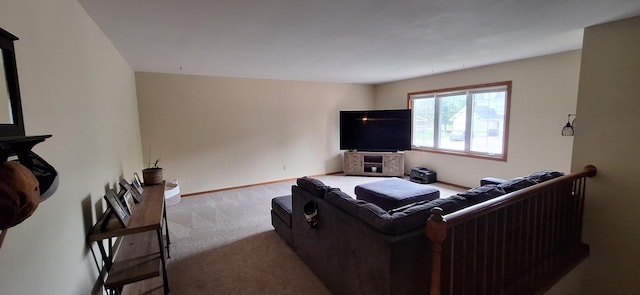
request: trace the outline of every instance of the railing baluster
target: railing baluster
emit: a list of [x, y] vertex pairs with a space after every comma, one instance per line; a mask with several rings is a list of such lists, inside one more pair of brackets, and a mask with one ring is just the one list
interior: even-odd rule
[[[528, 199], [533, 205], [533, 212], [529, 211], [532, 217], [531, 219], [533, 224], [531, 231], [532, 235], [525, 235], [527, 236], [531, 236], [531, 241], [527, 241], [527, 245], [531, 245], [531, 256], [529, 260], [533, 264], [536, 258], [538, 238], [538, 233], [540, 226], [538, 219], [538, 195]], [[524, 264], [528, 267], [529, 267], [529, 264]]]
[[427, 234], [431, 240], [432, 264], [431, 295], [498, 294], [504, 293], [533, 294], [534, 290], [551, 279], [550, 274], [558, 270], [558, 263], [569, 250], [581, 244], [582, 224], [586, 186], [586, 177], [595, 175], [596, 169], [585, 167], [584, 171], [561, 177], [536, 186], [518, 191], [445, 216], [434, 214], [427, 224]]
[[470, 281], [469, 285], [472, 292], [477, 289], [477, 282], [478, 250], [477, 252], [478, 246], [477, 240], [478, 238], [478, 220], [476, 220], [467, 222], [472, 224], [470, 228], [473, 237], [470, 242], [469, 249], [471, 252], [473, 258], [471, 262], [471, 269], [466, 271], [468, 278], [469, 276]]
[[459, 238], [461, 241], [459, 245], [462, 252], [462, 257], [459, 270], [460, 270], [460, 283], [461, 281], [460, 291], [458, 294], [462, 295], [466, 295], [466, 289], [468, 286], [468, 275], [467, 277], [468, 269], [469, 254], [468, 247], [468, 236], [467, 221], [461, 225], [461, 234]]
[[488, 233], [491, 222], [491, 216], [493, 216], [493, 212], [484, 218], [484, 223], [482, 235], [482, 242], [480, 243], [483, 247], [482, 252], [484, 258], [481, 263], [482, 269], [482, 278], [480, 281], [481, 284], [480, 289], [482, 292], [482, 294], [487, 294], [488, 271], [488, 262], [490, 257], [489, 252], [490, 238]]
[[502, 236], [503, 240], [502, 247], [502, 252], [500, 256], [501, 258], [500, 275], [500, 279], [499, 284], [494, 288], [496, 288], [496, 292], [499, 291], [500, 287], [498, 286], [504, 286], [506, 283], [505, 273], [506, 267], [506, 256], [507, 240], [507, 236], [508, 208], [502, 208], [504, 209], [500, 210], [504, 212], [504, 222], [502, 223], [503, 227]]
[[493, 253], [495, 253], [494, 272], [495, 277], [493, 287], [489, 289], [492, 291], [488, 294], [494, 294], [499, 290], [495, 287], [503, 284], [503, 274], [502, 272], [504, 268], [504, 253], [503, 253], [505, 245], [505, 231], [506, 210], [502, 209], [497, 211], [498, 215], [496, 219], [496, 245], [498, 246], [498, 250]]

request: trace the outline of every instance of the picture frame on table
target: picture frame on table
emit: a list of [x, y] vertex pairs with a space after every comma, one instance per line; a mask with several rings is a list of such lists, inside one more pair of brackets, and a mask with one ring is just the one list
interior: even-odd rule
[[133, 178], [131, 183], [133, 188], [137, 190], [140, 195], [142, 195], [143, 191], [142, 183], [137, 173], [134, 172], [134, 178]]
[[138, 204], [141, 200], [142, 195], [139, 192], [136, 188], [135, 189], [131, 183], [130, 183], [125, 179], [121, 179], [119, 182], [120, 185], [123, 190], [131, 192], [134, 200]]
[[133, 195], [131, 191], [125, 191], [123, 198], [127, 208], [130, 215], [133, 214], [135, 206], [135, 199], [134, 201]]
[[130, 192], [126, 190], [121, 190], [117, 192], [117, 199], [123, 208], [126, 210], [129, 215], [132, 215], [132, 210], [129, 209], [129, 205], [127, 203], [127, 198], [125, 198], [125, 196], [128, 192], [130, 195]]
[[104, 197], [106, 200], [109, 206], [117, 217], [118, 221], [126, 228], [130, 219], [130, 215], [128, 211], [118, 199], [119, 198], [115, 191], [111, 189], [106, 192]]

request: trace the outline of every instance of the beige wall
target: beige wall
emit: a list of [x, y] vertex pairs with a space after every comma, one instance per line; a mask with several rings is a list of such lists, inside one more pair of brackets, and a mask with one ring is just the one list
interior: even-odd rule
[[143, 147], [146, 162], [151, 148], [151, 161], [160, 156], [166, 180], [179, 179], [182, 193], [190, 193], [298, 177], [342, 171], [342, 162], [339, 147], [339, 110], [373, 108], [373, 86], [348, 84], [211, 77], [168, 74], [136, 73], [136, 79]]
[[[52, 138], [34, 149], [57, 168], [60, 175], [60, 186], [55, 195], [40, 206], [33, 216], [9, 231], [0, 251], [0, 294], [83, 294], [100, 293], [94, 259], [85, 242], [85, 235], [104, 207], [101, 199], [106, 187], [114, 187], [118, 177], [127, 176], [140, 169], [150, 146], [152, 159], [161, 157], [167, 179], [177, 178], [186, 193], [342, 170], [338, 141], [338, 109], [405, 108], [407, 92], [513, 79], [510, 145], [508, 163], [415, 152], [409, 152], [407, 167], [425, 165], [437, 171], [441, 180], [471, 186], [485, 175], [509, 177], [547, 168], [563, 170], [578, 169], [590, 162], [599, 167], [599, 175], [589, 183], [584, 237], [592, 247], [592, 256], [552, 290], [550, 294], [632, 294], [640, 292], [635, 274], [639, 272], [640, 256], [634, 250], [638, 242], [640, 202], [634, 201], [633, 176], [639, 175], [640, 160], [635, 148], [640, 140], [630, 129], [638, 125], [640, 67], [639, 18], [590, 28], [585, 31], [575, 144], [571, 161], [572, 138], [558, 136], [567, 114], [575, 110], [581, 51], [577, 51], [376, 86], [208, 77], [139, 73], [135, 75], [117, 51], [75, 0], [4, 0], [0, 12], [0, 26], [21, 38], [16, 47], [26, 129], [28, 135], [53, 134]], [[136, 84], [139, 98], [136, 105]]]
[[640, 294], [640, 282], [637, 277], [640, 272], [640, 255], [637, 248], [640, 243], [640, 201], [638, 197], [638, 177], [640, 173], [640, 138], [637, 129], [640, 124], [640, 16], [631, 19], [585, 28], [578, 97], [576, 131], [572, 162], [572, 168], [578, 169], [588, 164], [594, 164], [598, 169], [598, 175], [588, 182], [583, 238], [591, 247], [591, 256], [553, 289], [549, 294]]
[[102, 292], [101, 286], [93, 286], [97, 280], [97, 269], [94, 258], [85, 241], [86, 234], [96, 219], [96, 213], [104, 210], [102, 198], [106, 187], [114, 187], [120, 175], [132, 176], [133, 171], [142, 168], [142, 158], [135, 91], [135, 79], [133, 71], [105, 36], [75, 0], [5, 0], [0, 6], [0, 26], [20, 38], [15, 44], [27, 135], [52, 134], [52, 138], [36, 146], [35, 151], [56, 167], [60, 177], [60, 186], [52, 197], [41, 204], [32, 217], [8, 231], [0, 252], [0, 294], [7, 295], [40, 294], [89, 294]]
[[512, 86], [508, 158], [506, 162], [478, 159], [415, 151], [407, 152], [405, 167], [409, 169], [418, 166], [424, 166], [438, 172], [438, 180], [471, 187], [479, 185], [479, 179], [488, 176], [508, 178], [528, 174], [536, 170], [551, 169], [569, 172], [573, 137], [562, 137], [559, 132], [566, 121], [568, 113], [575, 113], [580, 62], [580, 51], [572, 51], [563, 53], [437, 75], [378, 85], [376, 87], [376, 107], [381, 109], [388, 108], [407, 108], [407, 93], [412, 92], [512, 80]]

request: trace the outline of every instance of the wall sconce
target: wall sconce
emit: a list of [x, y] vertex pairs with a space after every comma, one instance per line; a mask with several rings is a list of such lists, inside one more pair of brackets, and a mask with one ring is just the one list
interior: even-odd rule
[[[566, 124], [562, 129], [561, 134], [563, 136], [574, 136], [574, 129], [573, 122], [575, 121], [576, 115], [577, 114], [568, 114], [568, 120]], [[571, 120], [571, 118], [572, 117], [575, 119]]]

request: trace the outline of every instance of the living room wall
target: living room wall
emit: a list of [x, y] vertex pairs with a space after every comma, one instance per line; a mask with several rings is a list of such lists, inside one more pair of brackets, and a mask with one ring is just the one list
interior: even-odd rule
[[401, 81], [377, 85], [375, 91], [377, 109], [407, 108], [407, 93], [412, 92], [504, 81], [512, 81], [512, 87], [508, 150], [508, 158], [506, 162], [480, 159], [417, 151], [406, 152], [405, 169], [424, 166], [437, 172], [438, 180], [459, 185], [471, 187], [477, 186], [481, 178], [488, 176], [507, 178], [525, 175], [537, 170], [554, 169], [561, 171], [570, 171], [573, 138], [560, 136], [561, 127], [566, 123], [568, 113], [575, 113], [581, 52], [576, 50], [557, 54], [492, 65]]
[[86, 243], [86, 233], [106, 207], [102, 200], [106, 188], [115, 186], [121, 174], [130, 178], [134, 171], [143, 168], [135, 88], [134, 72], [76, 0], [4, 0], [0, 6], [0, 26], [20, 38], [16, 43], [17, 64], [27, 135], [53, 134], [52, 138], [36, 146], [35, 151], [57, 169], [60, 179], [59, 187], [53, 196], [41, 204], [31, 217], [9, 230], [0, 249], [0, 294], [12, 295], [27, 294], [102, 294], [102, 287], [97, 283], [97, 266], [93, 255]]
[[633, 18], [586, 28], [584, 34], [577, 109], [576, 130], [572, 161], [572, 169], [580, 169], [590, 163], [598, 168], [598, 175], [587, 182], [583, 239], [592, 247], [590, 256], [547, 294], [569, 295], [576, 294], [640, 294], [640, 283], [637, 278], [640, 271], [640, 257], [638, 250], [640, 235], [638, 189], [637, 178], [640, 174], [640, 157], [638, 151], [640, 144], [637, 128], [640, 124], [640, 54], [640, 15]]
[[299, 177], [305, 175], [316, 175], [342, 171], [342, 160], [339, 148], [339, 110], [373, 108], [373, 85], [288, 81], [148, 73], [137, 72], [136, 77], [144, 160], [160, 158], [166, 180], [178, 179], [183, 194], [193, 193]]

